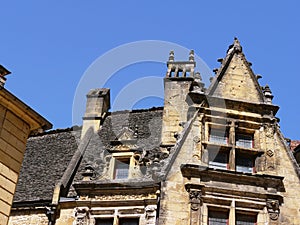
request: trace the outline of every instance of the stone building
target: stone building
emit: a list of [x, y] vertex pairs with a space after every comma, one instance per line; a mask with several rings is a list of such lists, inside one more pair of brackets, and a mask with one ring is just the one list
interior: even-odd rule
[[8, 221], [18, 178], [26, 146], [27, 139], [30, 134], [36, 133], [52, 127], [50, 123], [15, 96], [3, 87], [6, 80], [5, 76], [11, 73], [0, 64], [0, 225], [6, 225]]
[[225, 57], [219, 60], [221, 64], [209, 87], [204, 87], [200, 74], [195, 71], [194, 54], [191, 50], [188, 61], [176, 61], [171, 51], [167, 65], [167, 72], [164, 81], [165, 92], [164, 107], [130, 111], [110, 112], [110, 91], [104, 88], [91, 90], [87, 95], [87, 104], [82, 127], [53, 131], [29, 138], [25, 157], [10, 218], [9, 224], [104, 225], [152, 225], [156, 224], [179, 225], [183, 224], [196, 225], [219, 225], [224, 224], [235, 225], [265, 224], [300, 225], [299, 167], [280, 130], [276, 116], [279, 107], [272, 103], [273, 94], [268, 86], [261, 87], [258, 80], [261, 76], [255, 75], [244, 55], [239, 41], [235, 39], [233, 44], [229, 46]]

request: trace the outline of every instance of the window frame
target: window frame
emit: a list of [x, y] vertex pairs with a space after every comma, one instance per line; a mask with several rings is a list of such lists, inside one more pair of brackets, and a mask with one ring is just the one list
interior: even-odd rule
[[[133, 154], [134, 153], [130, 152], [122, 153], [113, 153], [110, 165], [110, 173], [111, 179], [116, 180], [123, 180], [130, 179], [132, 176], [131, 171], [134, 166], [134, 163]], [[116, 174], [116, 168], [118, 161], [122, 161], [123, 160], [128, 160], [129, 162], [128, 173], [128, 178], [116, 179], [115, 172]]]

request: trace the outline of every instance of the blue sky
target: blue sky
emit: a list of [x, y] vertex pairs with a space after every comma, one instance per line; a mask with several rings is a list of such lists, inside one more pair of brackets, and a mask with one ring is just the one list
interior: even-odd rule
[[[189, 49], [194, 49], [196, 54], [212, 69], [219, 66], [217, 58], [224, 57], [228, 46], [232, 43], [234, 36], [238, 37], [248, 60], [253, 63], [252, 70], [264, 77], [259, 81], [263, 85], [268, 84], [275, 95], [273, 102], [281, 107], [278, 116], [281, 120], [280, 125], [285, 136], [294, 139], [300, 139], [300, 135], [297, 128], [300, 127], [298, 88], [300, 74], [298, 70], [300, 46], [300, 33], [299, 29], [300, 17], [299, 12], [300, 4], [298, 0], [276, 1], [239, 1], [235, 0], [219, 1], [110, 1], [87, 0], [37, 1], [30, 0], [26, 1], [1, 1], [1, 34], [0, 38], [1, 54], [0, 63], [12, 72], [5, 87], [54, 124], [54, 128], [72, 127], [72, 107], [76, 89], [85, 73], [94, 61], [110, 50], [127, 43], [145, 40], [157, 40], [175, 43]], [[112, 101], [127, 84], [142, 77], [153, 75], [163, 77], [167, 67], [161, 63], [138, 63], [124, 68], [112, 75], [106, 86], [112, 89]], [[152, 102], [140, 103], [140, 107], [148, 106]], [[153, 104], [160, 104], [160, 100], [152, 99]], [[99, 77], [104, 75], [99, 70]], [[82, 109], [86, 108], [83, 102]]]

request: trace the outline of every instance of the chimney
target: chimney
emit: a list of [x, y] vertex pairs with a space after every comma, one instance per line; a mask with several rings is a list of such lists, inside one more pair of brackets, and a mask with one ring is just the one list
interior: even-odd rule
[[5, 76], [11, 73], [10, 71], [9, 71], [1, 65], [0, 66], [0, 88], [3, 88], [6, 81], [6, 80]]
[[170, 52], [169, 59], [167, 63], [168, 70], [164, 79], [164, 105], [163, 116], [162, 133], [161, 146], [164, 147], [175, 145], [178, 134], [182, 129], [182, 127], [180, 124], [187, 122], [187, 113], [189, 108], [188, 95], [190, 91], [191, 86], [194, 80], [194, 68], [195, 70], [194, 52], [195, 51], [191, 50], [187, 61], [175, 61], [173, 51]]
[[105, 88], [102, 88], [98, 89], [94, 89], [90, 90], [87, 96], [86, 110], [83, 119], [83, 125], [81, 137], [83, 137], [87, 130], [91, 127], [93, 128], [95, 133], [99, 130], [100, 126], [100, 125], [106, 114], [110, 108], [110, 89]]

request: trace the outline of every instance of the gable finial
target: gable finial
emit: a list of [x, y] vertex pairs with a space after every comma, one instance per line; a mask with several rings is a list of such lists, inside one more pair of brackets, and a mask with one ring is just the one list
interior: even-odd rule
[[233, 51], [238, 52], [242, 52], [242, 48], [239, 41], [237, 37], [234, 37], [234, 41], [233, 44], [232, 44], [228, 47], [227, 54], [229, 54], [233, 52]]
[[272, 104], [272, 101], [273, 97], [274, 97], [270, 88], [267, 84], [263, 89], [263, 92], [265, 97], [266, 103], [271, 104]]
[[237, 37], [235, 37], [234, 40], [234, 44], [233, 45], [234, 49], [240, 52], [242, 51], [242, 48], [239, 41]]
[[174, 52], [172, 49], [169, 54], [169, 61], [172, 62], [174, 61]]
[[189, 56], [189, 60], [190, 62], [194, 62], [194, 50], [190, 50]]

